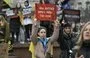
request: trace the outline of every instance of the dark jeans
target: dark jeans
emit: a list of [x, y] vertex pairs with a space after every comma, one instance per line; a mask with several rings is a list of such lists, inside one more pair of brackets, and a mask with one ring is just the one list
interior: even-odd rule
[[32, 24], [27, 24], [29, 25], [25, 25], [25, 41], [27, 41], [27, 39], [30, 39], [31, 30], [32, 26]]
[[[19, 32], [11, 32], [12, 38], [12, 43], [17, 42], [18, 42]], [[16, 35], [16, 38], [13, 36]]]
[[76, 54], [72, 53], [71, 55], [71, 52], [70, 54], [68, 50], [63, 50], [62, 52], [61, 50], [60, 58], [75, 58], [74, 55]]

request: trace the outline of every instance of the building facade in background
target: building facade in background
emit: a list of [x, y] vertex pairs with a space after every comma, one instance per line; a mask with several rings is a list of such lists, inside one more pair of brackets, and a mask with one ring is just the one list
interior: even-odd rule
[[90, 20], [90, 0], [72, 0], [74, 1], [70, 0], [71, 4], [72, 4], [72, 8], [75, 9], [79, 9], [81, 13], [80, 17], [81, 15], [81, 22], [86, 22]]

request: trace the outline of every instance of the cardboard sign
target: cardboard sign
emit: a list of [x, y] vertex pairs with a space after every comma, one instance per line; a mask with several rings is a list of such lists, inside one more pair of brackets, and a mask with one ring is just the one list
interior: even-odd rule
[[52, 21], [56, 20], [56, 6], [52, 4], [35, 4], [35, 10], [36, 14], [35, 12], [37, 20], [46, 21]]
[[67, 22], [77, 22], [75, 23], [80, 22], [80, 10], [75, 10], [69, 9], [65, 9], [63, 12], [63, 19]]
[[16, 14], [12, 11], [14, 10], [7, 10], [6, 13], [7, 16], [11, 16]]
[[33, 8], [30, 7], [28, 8], [24, 8], [23, 11], [23, 15], [26, 15], [31, 13], [31, 9]]
[[0, 58], [8, 58], [8, 44], [6, 43], [0, 43]]

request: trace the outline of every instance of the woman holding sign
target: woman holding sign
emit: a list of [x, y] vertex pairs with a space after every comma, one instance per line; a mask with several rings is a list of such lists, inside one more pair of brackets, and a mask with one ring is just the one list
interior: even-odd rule
[[31, 29], [32, 23], [32, 17], [31, 19], [32, 11], [32, 7], [29, 3], [29, 1], [25, 1], [24, 4], [23, 11], [24, 21], [23, 19], [23, 24], [25, 28], [25, 42], [31, 41], [30, 40]]
[[47, 38], [46, 35], [46, 28], [44, 27], [40, 27], [40, 21], [34, 20], [32, 28], [32, 32], [31, 39], [35, 47], [35, 54], [34, 54], [36, 58], [50, 58], [51, 52], [51, 46], [54, 41], [57, 40], [59, 33], [59, 21], [56, 20], [54, 23], [54, 31], [52, 36]]

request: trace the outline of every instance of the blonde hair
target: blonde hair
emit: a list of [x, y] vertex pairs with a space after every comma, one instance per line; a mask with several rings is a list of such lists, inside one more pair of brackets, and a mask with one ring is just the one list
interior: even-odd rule
[[4, 17], [5, 16], [0, 15], [0, 20], [4, 22], [7, 22]]
[[80, 52], [80, 49], [82, 45], [83, 41], [83, 33], [85, 29], [89, 24], [90, 26], [90, 21], [88, 22], [82, 27], [79, 37], [78, 41], [76, 42], [76, 46], [74, 48], [77, 52], [75, 56], [75, 58], [77, 58]]
[[74, 49], [77, 50], [76, 56], [79, 54], [81, 46], [82, 46], [83, 40], [83, 33], [85, 29], [89, 24], [90, 26], [90, 21], [88, 22], [82, 27], [79, 37], [78, 41], [76, 43], [76, 47], [75, 45]]

